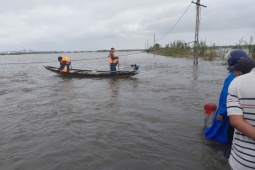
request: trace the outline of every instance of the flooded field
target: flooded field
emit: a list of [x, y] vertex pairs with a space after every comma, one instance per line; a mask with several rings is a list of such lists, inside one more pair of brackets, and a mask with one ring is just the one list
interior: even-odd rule
[[[9, 170], [27, 169], [46, 170], [61, 170], [65, 169], [80, 170], [86, 169], [97, 170], [129, 170], [162, 170], [167, 169], [184, 170], [223, 170], [228, 169], [227, 160], [223, 158], [223, 146], [205, 139], [203, 135], [203, 105], [209, 102], [217, 103], [219, 94], [224, 80], [228, 73], [221, 60], [211, 62], [207, 61], [199, 61], [199, 66], [193, 66], [193, 59], [173, 58], [142, 53], [133, 55], [126, 55], [133, 53], [116, 53], [120, 55], [120, 70], [131, 70], [130, 64], [140, 64], [140, 73], [134, 77], [117, 79], [111, 78], [102, 79], [94, 78], [87, 79], [71, 78], [63, 78], [45, 69], [43, 65], [59, 66], [57, 60], [58, 54], [2, 56], [0, 58], [1, 67], [0, 80], [0, 169]], [[72, 62], [72, 68], [86, 69], [109, 70], [107, 53], [71, 53], [65, 55], [74, 60], [82, 60]], [[27, 62], [32, 64], [14, 64], [20, 62]], [[106, 56], [105, 59], [92, 59]], [[49, 62], [44, 64], [39, 62]]]

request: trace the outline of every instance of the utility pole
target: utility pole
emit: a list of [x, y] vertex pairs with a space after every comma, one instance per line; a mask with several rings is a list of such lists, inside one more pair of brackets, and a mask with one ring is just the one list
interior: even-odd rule
[[193, 62], [195, 66], [196, 65], [198, 64], [198, 60], [199, 46], [199, 32], [200, 16], [200, 8], [201, 6], [206, 7], [206, 6], [200, 4], [200, 0], [197, 0], [197, 2], [193, 2], [192, 0], [192, 3], [196, 4], [196, 21], [195, 34], [194, 49], [194, 58]]
[[154, 47], [153, 45], [154, 55], [155, 53], [155, 32], [154, 34]]
[[154, 47], [155, 45], [155, 32], [154, 34]]

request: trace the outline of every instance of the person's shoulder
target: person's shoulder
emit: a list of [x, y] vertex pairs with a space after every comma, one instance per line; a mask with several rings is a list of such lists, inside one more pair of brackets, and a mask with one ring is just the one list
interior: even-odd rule
[[234, 73], [232, 72], [230, 72], [226, 78], [225, 80], [231, 80], [231, 82], [234, 78]]
[[255, 74], [255, 72], [251, 73], [248, 73], [234, 78], [232, 82], [231, 83], [232, 86], [246, 86], [247, 82], [251, 80], [251, 76], [254, 76]]
[[253, 78], [255, 75], [255, 70], [253, 71], [252, 71], [246, 74], [244, 74], [235, 78], [237, 82], [238, 81], [241, 81], [250, 80], [252, 76]]
[[228, 85], [233, 81], [234, 77], [233, 71], [232, 73], [231, 71], [227, 77], [226, 77], [224, 81], [224, 85]]

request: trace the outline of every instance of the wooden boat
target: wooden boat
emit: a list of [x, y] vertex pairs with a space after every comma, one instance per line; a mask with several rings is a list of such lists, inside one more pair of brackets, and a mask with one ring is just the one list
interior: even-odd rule
[[118, 78], [129, 77], [136, 75], [139, 73], [139, 66], [135, 64], [130, 66], [134, 69], [130, 71], [117, 71], [113, 73], [115, 74], [110, 74], [113, 72], [109, 71], [105, 71], [89, 70], [71, 69], [70, 68], [69, 72], [63, 72], [61, 73], [58, 69], [60, 68], [49, 66], [43, 66], [47, 69], [62, 76], [71, 77], [75, 77], [92, 78], [101, 78], [114, 77]]

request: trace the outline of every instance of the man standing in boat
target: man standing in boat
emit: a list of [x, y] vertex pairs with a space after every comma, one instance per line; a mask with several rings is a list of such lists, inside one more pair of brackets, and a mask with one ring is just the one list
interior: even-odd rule
[[[59, 71], [62, 72], [69, 72], [69, 66], [71, 65], [71, 61], [68, 57], [64, 56], [59, 56], [58, 59], [59, 63], [60, 61], [60, 66]], [[64, 67], [67, 66], [67, 68]]]
[[119, 59], [118, 57], [115, 53], [115, 49], [113, 48], [111, 48], [111, 50], [108, 56], [109, 61], [110, 65], [110, 70], [112, 75], [113, 73], [115, 76], [116, 72], [116, 65], [119, 64], [118, 58]]

